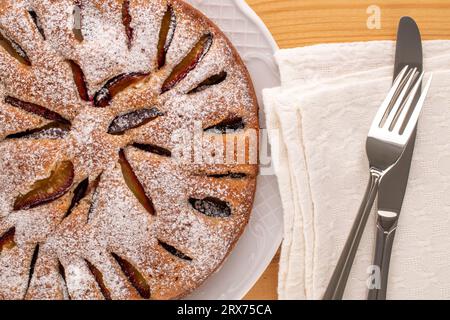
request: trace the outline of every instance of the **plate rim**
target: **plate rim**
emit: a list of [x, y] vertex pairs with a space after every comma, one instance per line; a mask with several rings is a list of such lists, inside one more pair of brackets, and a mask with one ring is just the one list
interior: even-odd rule
[[268, 28], [263, 21], [245, 0], [232, 0], [241, 11], [251, 20], [255, 23], [262, 32], [265, 38], [269, 43], [272, 49], [272, 53], [275, 54], [276, 51], [280, 49], [272, 34], [269, 30]]
[[[249, 5], [245, 0], [232, 0], [236, 5], [242, 12], [245, 15], [260, 29], [264, 37], [268, 42], [272, 49], [272, 53], [275, 54], [279, 49], [279, 47], [270, 31], [261, 18], [257, 14]], [[262, 264], [258, 270], [253, 274], [255, 275], [251, 282], [249, 280], [249, 287], [243, 292], [239, 295], [241, 301], [248, 294], [260, 279], [269, 266], [273, 260], [279, 249], [282, 243], [283, 234], [279, 234], [277, 240], [274, 244], [271, 251], [270, 258], [267, 263]], [[265, 108], [262, 104], [261, 108]]]
[[[266, 250], [268, 254], [267, 253], [263, 259], [260, 259], [261, 263], [254, 269], [250, 276], [246, 276], [248, 280], [242, 285], [240, 289], [235, 291], [232, 297], [226, 297], [223, 299], [238, 300], [242, 300], [251, 290], [260, 279], [271, 263], [276, 255], [282, 243], [283, 235], [282, 231], [272, 238], [272, 244], [267, 246]], [[228, 0], [230, 4], [234, 5], [245, 17], [249, 22], [254, 24], [256, 28], [260, 31], [262, 38], [267, 42], [269, 51], [272, 55], [271, 58], [276, 66], [277, 65], [274, 56], [279, 47], [269, 30], [262, 20], [248, 4], [245, 0]], [[191, 295], [195, 295], [196, 290], [200, 290], [202, 286], [201, 286], [187, 296], [188, 300]], [[273, 175], [274, 182], [277, 184], [277, 190], [279, 191], [277, 177]], [[207, 3], [212, 0], [202, 0], [199, 4], [203, 3]], [[226, 264], [228, 257], [218, 269], [221, 270], [222, 266]], [[194, 2], [193, 6], [202, 11]], [[260, 108], [264, 108], [264, 105], [261, 101]], [[211, 300], [222, 298], [212, 297]], [[243, 238], [241, 236], [237, 243]], [[210, 3], [215, 4], [214, 0]], [[231, 39], [229, 40], [236, 46]], [[262, 178], [259, 174], [258, 179]], [[280, 209], [282, 212], [282, 203]], [[281, 220], [282, 225], [281, 226], [283, 229], [283, 224]], [[250, 228], [248, 224], [246, 228]], [[208, 14], [203, 13], [208, 17]], [[280, 80], [278, 75], [278, 80]]]

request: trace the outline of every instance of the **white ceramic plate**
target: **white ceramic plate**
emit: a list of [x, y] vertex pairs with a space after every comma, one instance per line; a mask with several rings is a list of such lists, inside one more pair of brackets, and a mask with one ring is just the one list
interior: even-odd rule
[[[265, 163], [261, 170], [263, 174], [258, 179], [258, 188], [252, 216], [248, 226], [235, 248], [220, 270], [213, 275], [197, 290], [186, 299], [202, 299], [207, 300], [224, 299], [237, 300], [243, 298], [261, 276], [273, 258], [282, 240], [283, 217], [281, 204], [276, 177], [270, 173], [270, 163]], [[261, 94], [263, 88], [279, 86], [280, 81], [277, 67], [273, 57], [277, 46], [270, 33], [260, 19], [243, 0], [186, 0], [201, 11], [217, 24], [227, 35], [236, 47], [247, 66], [253, 79], [261, 109], [260, 116], [262, 128], [266, 128]], [[266, 134], [263, 129], [263, 137], [261, 145], [262, 159], [267, 159], [267, 142], [264, 142]]]

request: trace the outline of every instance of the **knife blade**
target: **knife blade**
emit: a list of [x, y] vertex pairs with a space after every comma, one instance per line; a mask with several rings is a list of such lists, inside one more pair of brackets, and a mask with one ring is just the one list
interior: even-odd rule
[[[379, 284], [378, 288], [370, 289], [368, 297], [369, 300], [385, 300], [387, 295], [388, 277], [391, 253], [399, 218], [401, 211], [407, 187], [416, 138], [416, 131], [412, 137], [404, 154], [398, 163], [381, 181], [378, 198], [377, 244], [375, 249], [374, 266], [379, 267], [380, 274]], [[400, 21], [398, 31], [395, 61], [394, 80], [401, 70], [407, 65], [414, 68], [417, 68], [420, 73], [423, 69], [423, 57], [421, 36], [420, 31], [415, 21], [410, 17], [403, 17]], [[421, 94], [421, 90], [419, 90], [413, 105], [416, 104]]]

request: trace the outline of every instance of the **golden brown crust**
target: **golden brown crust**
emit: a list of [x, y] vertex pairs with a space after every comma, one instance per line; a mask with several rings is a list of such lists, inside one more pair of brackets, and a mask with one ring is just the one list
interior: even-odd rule
[[[124, 26], [122, 0], [81, 1], [82, 32], [84, 40], [80, 42], [67, 22], [72, 16], [73, 0], [2, 0], [0, 6], [0, 31], [16, 50], [22, 50], [31, 65], [22, 64], [6, 50], [0, 46], [0, 221], [0, 238], [13, 227], [15, 247], [0, 250], [0, 299], [142, 299], [142, 284], [150, 286], [151, 299], [174, 299], [183, 297], [194, 290], [224, 262], [248, 223], [256, 188], [258, 141], [258, 106], [250, 77], [236, 50], [224, 35], [212, 22], [191, 6], [179, 0], [130, 0], [126, 9], [131, 17], [131, 24]], [[14, 210], [13, 205], [17, 197], [30, 191], [36, 181], [49, 177], [61, 161], [72, 161], [75, 175], [71, 189], [55, 200], [27, 210]], [[169, 6], [176, 17], [176, 28], [162, 68], [158, 66], [157, 51], [161, 22]], [[199, 146], [204, 158], [184, 162], [177, 158], [181, 139], [198, 132], [204, 136]], [[208, 35], [196, 62], [166, 90], [161, 90], [204, 35]], [[30, 134], [23, 132], [51, 124], [54, 112], [71, 126]], [[90, 101], [85, 101], [68, 60], [74, 61], [82, 71]], [[119, 156], [120, 150], [139, 181], [126, 180]], [[143, 206], [133, 184], [138, 182], [153, 207], [150, 211]], [[226, 152], [234, 159], [243, 153], [243, 163], [215, 163]], [[119, 82], [120, 74], [138, 74], [138, 81], [129, 86]], [[224, 71], [226, 76], [198, 91], [192, 90]], [[36, 112], [28, 105], [11, 103], [6, 97], [44, 107]], [[73, 202], [86, 179], [88, 185], [77, 203]], [[110, 134], [113, 120], [117, 128], [125, 128], [122, 134]], [[97, 105], [106, 89], [110, 97]], [[223, 141], [232, 139], [233, 150]], [[224, 128], [239, 130], [223, 134]], [[37, 26], [30, 11], [39, 19]], [[218, 132], [202, 131], [214, 127]]]

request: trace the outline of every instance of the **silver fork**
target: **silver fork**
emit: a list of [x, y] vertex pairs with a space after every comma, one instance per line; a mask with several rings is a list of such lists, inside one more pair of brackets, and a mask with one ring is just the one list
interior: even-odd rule
[[369, 132], [366, 144], [366, 150], [370, 165], [370, 180], [364, 198], [349, 236], [323, 298], [325, 300], [338, 300], [342, 299], [355, 256], [378, 190], [381, 179], [396, 165], [404, 151], [417, 125], [432, 79], [432, 75], [427, 83], [417, 104], [413, 107], [413, 102], [423, 80], [424, 74], [406, 66], [397, 77], [390, 92], [378, 111]]

